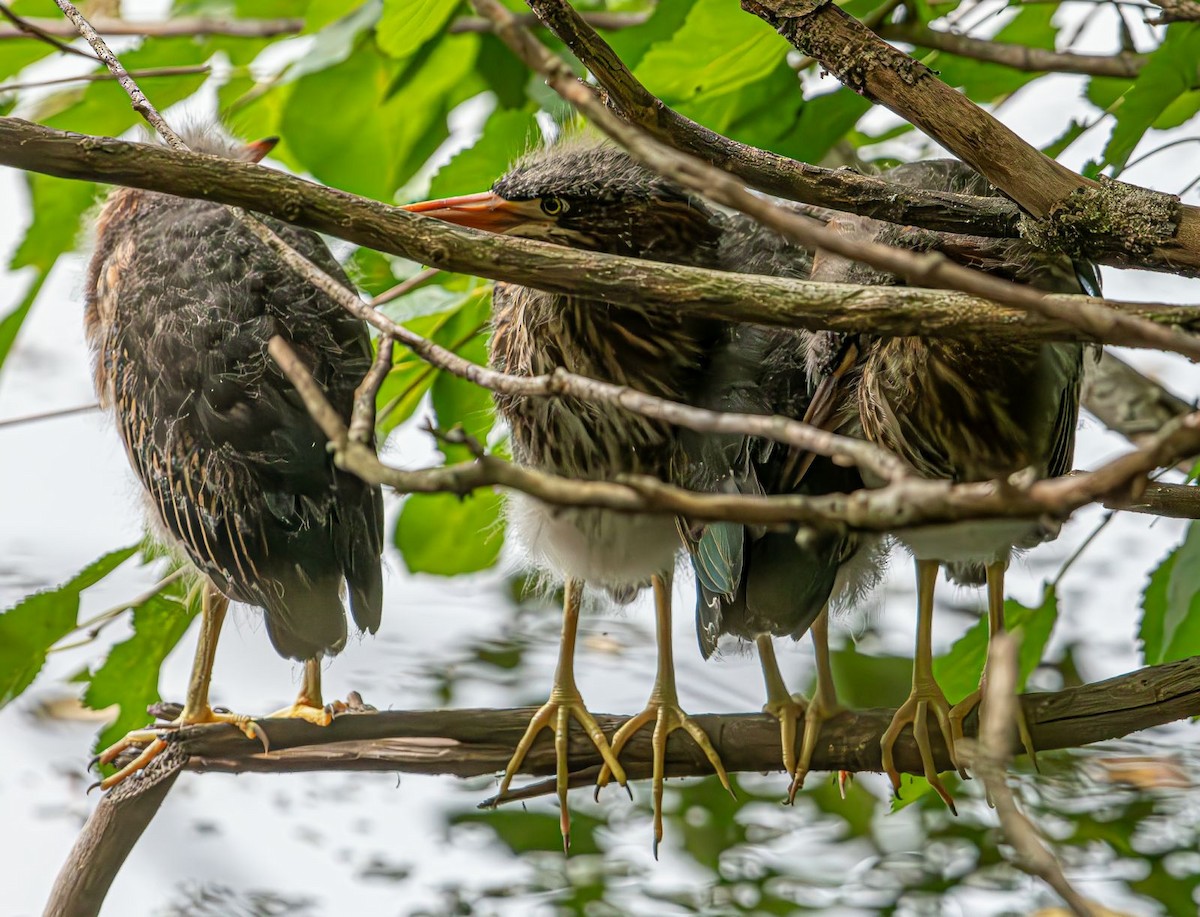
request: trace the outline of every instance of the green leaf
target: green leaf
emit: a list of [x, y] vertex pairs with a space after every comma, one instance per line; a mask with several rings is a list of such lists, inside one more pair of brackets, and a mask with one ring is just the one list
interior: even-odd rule
[[[1056, 590], [1052, 584], [1045, 584], [1042, 603], [1035, 608], [1026, 607], [1015, 600], [1006, 600], [1004, 612], [1006, 629], [1020, 638], [1018, 661], [1018, 690], [1022, 689], [1029, 676], [1038, 666], [1058, 615]], [[988, 648], [988, 621], [984, 616], [958, 640], [946, 654], [934, 660], [934, 675], [947, 697], [953, 703], [964, 698], [978, 687]]]
[[496, 563], [503, 541], [502, 499], [498, 493], [481, 489], [462, 498], [449, 493], [413, 494], [406, 500], [397, 523], [394, 539], [409, 572], [451, 576], [486, 569]]
[[45, 663], [48, 650], [76, 627], [81, 593], [103, 579], [137, 552], [137, 545], [106, 553], [63, 585], [28, 596], [0, 615], [0, 708], [18, 697], [32, 682]]
[[313, 0], [309, 4], [305, 18], [304, 33], [311, 33], [323, 31], [327, 25], [348, 16], [352, 12], [368, 6], [377, 6], [377, 0], [321, 0]]
[[383, 14], [377, 27], [379, 47], [386, 53], [395, 58], [405, 58], [417, 52], [425, 43], [439, 34], [449, 22], [459, 5], [458, 0], [383, 0]]
[[92, 206], [98, 189], [93, 183], [55, 178], [36, 173], [26, 173], [25, 178], [30, 194], [30, 210], [33, 215], [33, 220], [11, 260], [9, 268], [34, 267], [47, 275], [61, 254], [74, 249], [84, 215]]
[[634, 72], [656, 96], [673, 106], [699, 97], [738, 92], [772, 73], [787, 54], [787, 45], [760, 19], [745, 14], [738, 5], [722, 0], [695, 0], [682, 26], [667, 39], [650, 46]]
[[[456, 426], [485, 446], [494, 422], [493, 398], [491, 392], [474, 383], [446, 372], [439, 372], [432, 385], [431, 398], [439, 429], [446, 430]], [[479, 365], [486, 365], [488, 356], [484, 335], [477, 334], [458, 350], [459, 355]], [[467, 447], [442, 443], [440, 447], [448, 463], [467, 461], [472, 457]]]
[[1143, 655], [1148, 665], [1184, 659], [1200, 653], [1200, 525], [1192, 521], [1182, 544], [1168, 555], [1151, 576], [1143, 597], [1143, 613], [1139, 633], [1143, 646]]
[[515, 158], [525, 151], [538, 136], [538, 127], [532, 110], [497, 109], [489, 118], [479, 139], [470, 147], [461, 151], [435, 174], [429, 190], [429, 197], [437, 198], [486, 190], [506, 171]]
[[[1164, 41], [1153, 53], [1132, 86], [1114, 109], [1115, 123], [1104, 153], [1105, 160], [1119, 175], [1135, 148], [1151, 125], [1166, 113], [1169, 107], [1183, 96], [1198, 88], [1200, 78], [1195, 61], [1200, 60], [1200, 23], [1175, 23], [1168, 27]], [[1179, 103], [1182, 111], [1188, 105], [1187, 101]]]
[[353, 54], [344, 61], [319, 73], [307, 74], [294, 84], [283, 114], [282, 129], [299, 164], [322, 181], [351, 192], [387, 200], [417, 170], [448, 135], [446, 117], [450, 109], [482, 87], [472, 68], [479, 43], [476, 35], [454, 35], [431, 45], [427, 54], [405, 65], [383, 56], [370, 38], [361, 39]]
[[1169, 104], [1152, 124], [1153, 128], [1157, 130], [1167, 130], [1181, 126], [1193, 118], [1200, 110], [1200, 88], [1182, 94]]
[[654, 5], [652, 15], [642, 25], [613, 32], [605, 37], [614, 51], [630, 70], [636, 70], [647, 51], [656, 44], [668, 41], [683, 25], [692, 6], [691, 0], [660, 0]]

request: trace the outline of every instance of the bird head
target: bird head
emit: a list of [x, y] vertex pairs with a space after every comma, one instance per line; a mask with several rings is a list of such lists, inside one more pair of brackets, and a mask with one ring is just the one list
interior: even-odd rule
[[676, 263], [706, 263], [721, 234], [710, 208], [675, 184], [636, 163], [627, 153], [611, 145], [570, 139], [530, 153], [518, 160], [490, 191], [408, 205], [410, 211], [471, 228], [541, 240], [582, 249]]
[[214, 123], [203, 121], [184, 126], [179, 132], [180, 137], [191, 151], [235, 160], [258, 163], [272, 151], [279, 141], [279, 137], [269, 137], [248, 143], [244, 143], [232, 137], [220, 126]]

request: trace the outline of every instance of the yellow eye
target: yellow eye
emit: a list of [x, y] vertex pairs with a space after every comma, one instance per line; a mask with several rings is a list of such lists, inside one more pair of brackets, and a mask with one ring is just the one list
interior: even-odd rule
[[555, 197], [547, 197], [540, 200], [540, 206], [544, 213], [550, 216], [556, 216], [566, 212], [569, 206], [562, 199]]

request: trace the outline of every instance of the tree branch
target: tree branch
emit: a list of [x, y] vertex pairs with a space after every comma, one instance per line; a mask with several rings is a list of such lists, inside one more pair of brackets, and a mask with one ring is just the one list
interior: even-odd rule
[[[177, 37], [202, 36], [253, 37], [266, 38], [300, 33], [304, 27], [303, 19], [252, 19], [177, 17], [164, 21], [137, 21], [105, 17], [96, 17], [90, 21], [97, 33], [110, 36]], [[78, 30], [71, 24], [51, 18], [23, 17], [23, 21], [38, 30], [41, 34], [72, 39], [78, 36]], [[0, 41], [29, 37], [28, 31], [18, 28], [0, 29]]]
[[[793, 46], [816, 59], [848, 87], [906, 119], [976, 169], [1039, 221], [1023, 228], [1038, 245], [1052, 242], [1077, 256], [1090, 257], [1115, 245], [1124, 249], [1130, 260], [1188, 276], [1200, 276], [1200, 208], [1179, 203], [1177, 198], [1115, 182], [1088, 180], [1041, 153], [988, 113], [937, 78], [932, 70], [884, 41], [836, 5], [826, 0], [742, 0], [743, 8], [768, 22]], [[1111, 250], [1104, 263], [1113, 263]]]
[[[395, 711], [337, 717], [330, 727], [316, 727], [299, 720], [260, 720], [271, 741], [269, 754], [229, 725], [188, 727], [175, 733], [172, 742], [188, 759], [189, 770], [231, 772], [396, 771], [474, 776], [501, 771], [527, 726], [531, 708], [503, 710]], [[1098, 683], [1053, 692], [1022, 695], [1021, 699], [1036, 751], [1078, 747], [1200, 714], [1200, 658], [1143, 669]], [[781, 771], [778, 721], [763, 714], [716, 715], [702, 714], [693, 717], [712, 739], [729, 772]], [[895, 711], [872, 709], [841, 713], [824, 724], [813, 758], [813, 770], [880, 771], [880, 739]], [[667, 775], [693, 776], [711, 773], [710, 765], [695, 744], [675, 734], [667, 742]], [[621, 758], [632, 780], [651, 777], [651, 733], [642, 730], [632, 738]], [[554, 743], [544, 736], [535, 742], [523, 769], [532, 775], [554, 774]], [[574, 728], [570, 735], [570, 754], [574, 769], [600, 768], [600, 757], [586, 736]], [[923, 770], [911, 732], [904, 732], [895, 749], [898, 768], [919, 775]], [[929, 730], [938, 769], [952, 769], [938, 729]], [[627, 718], [601, 714], [596, 717], [608, 735]], [[976, 713], [967, 718], [966, 734], [976, 734]]]
[[1150, 24], [1164, 24], [1183, 21], [1200, 21], [1200, 3], [1195, 0], [1150, 0], [1154, 4], [1162, 9], [1162, 14], [1156, 18], [1146, 18]]
[[138, 778], [123, 782], [102, 797], [81, 831], [57, 877], [44, 912], [45, 917], [95, 917], [99, 912], [109, 888], [132, 849], [160, 807], [183, 767], [188, 756], [180, 749], [168, 747]]
[[[242, 207], [358, 244], [436, 267], [614, 303], [689, 310], [695, 314], [720, 320], [880, 333], [976, 338], [994, 334], [1021, 340], [1093, 340], [1064, 321], [1033, 317], [979, 298], [940, 291], [818, 284], [786, 278], [734, 274], [573, 250], [535, 241], [473, 232], [259, 166], [200, 154], [176, 152], [160, 146], [57, 131], [14, 118], [0, 118], [0, 164], [60, 177], [112, 183]], [[1107, 306], [1136, 317], [1200, 330], [1200, 311], [1187, 307], [1102, 300]], [[1101, 340], [1131, 346], [1135, 343], [1119, 329], [1108, 328]], [[1083, 297], [1051, 296], [1046, 299], [1073, 309], [1075, 303], [1100, 302]]]
[[889, 41], [910, 44], [967, 58], [999, 64], [1023, 72], [1059, 72], [1123, 78], [1135, 78], [1148, 60], [1148, 55], [1123, 52], [1113, 55], [1087, 54], [1039, 48], [987, 39], [978, 39], [952, 32], [935, 30], [914, 21], [881, 25], [873, 30], [882, 38]]

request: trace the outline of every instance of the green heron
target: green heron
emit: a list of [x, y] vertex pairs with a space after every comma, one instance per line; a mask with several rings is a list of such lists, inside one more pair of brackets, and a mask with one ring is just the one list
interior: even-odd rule
[[[884, 338], [823, 332], [811, 336], [809, 366], [818, 382], [808, 420], [834, 429], [857, 425], [865, 438], [901, 455], [924, 477], [969, 482], [1008, 478], [1019, 471], [1052, 478], [1071, 469], [1078, 413], [1083, 347], [1075, 343], [1029, 344], [999, 340], [967, 341], [913, 337]], [[952, 804], [937, 775], [929, 741], [927, 714], [932, 711], [956, 767], [955, 742], [962, 737], [963, 719], [982, 697], [978, 690], [952, 709], [933, 675], [931, 626], [934, 589], [940, 565], [952, 580], [965, 585], [987, 584], [989, 634], [1004, 631], [1004, 575], [1013, 549], [1028, 548], [1057, 536], [1057, 528], [1040, 523], [1002, 521], [927, 527], [902, 532], [898, 536], [915, 557], [918, 582], [918, 623], [912, 691], [882, 738], [883, 765], [897, 791], [900, 777], [894, 766], [893, 746], [904, 726], [912, 724], [926, 777], [948, 804]], [[1094, 269], [1042, 251], [1023, 241], [1011, 241], [983, 255], [972, 255], [968, 244], [957, 257], [976, 268], [1057, 293], [1099, 289]], [[930, 190], [996, 195], [996, 190], [966, 165], [952, 159], [902, 165], [886, 173], [893, 181]], [[852, 217], [838, 221], [841, 231], [902, 247], [921, 246], [921, 236], [905, 227]], [[814, 266], [814, 278], [894, 285], [898, 278], [822, 255]], [[1033, 753], [1023, 716], [1018, 723], [1024, 744]]]
[[[682, 544], [676, 522], [668, 518], [619, 514], [597, 509], [563, 510], [517, 494], [509, 503], [509, 519], [535, 561], [566, 582], [560, 661], [548, 703], [537, 712], [506, 769], [499, 793], [504, 794], [538, 732], [554, 727], [564, 838], [568, 837], [566, 734], [571, 716], [582, 724], [605, 761], [601, 784], [611, 775], [624, 785], [625, 775], [617, 757], [630, 735], [653, 721], [655, 836], [661, 838], [661, 801], [666, 739], [673, 730], [685, 729], [702, 749], [727, 788], [728, 779], [710, 740], [680, 707], [676, 691], [670, 637], [672, 573]], [[674, 184], [636, 164], [623, 150], [577, 137], [533, 152], [516, 163], [488, 192], [410, 205], [410, 210], [464, 226], [554, 242], [576, 248], [679, 264], [753, 271], [766, 259], [794, 260], [799, 274], [808, 270], [808, 254], [748, 220], [718, 212]], [[538, 375], [560, 368], [678, 401], [694, 402], [708, 380], [714, 356], [730, 338], [727, 326], [679, 311], [645, 309], [507, 284], [496, 284], [490, 358], [499, 369], [521, 375]], [[650, 474], [673, 483], [688, 484], [695, 476], [685, 438], [669, 424], [608, 404], [587, 403], [573, 398], [527, 398], [498, 394], [496, 407], [511, 429], [514, 459], [519, 463], [584, 479], [611, 479], [624, 473]], [[645, 710], [625, 723], [609, 743], [581, 699], [573, 677], [573, 651], [584, 582], [601, 586], [621, 602], [651, 583], [655, 595], [659, 670]], [[727, 232], [735, 221], [748, 232]]]
[[[165, 543], [183, 552], [205, 578], [200, 636], [184, 708], [177, 725], [230, 721], [250, 736], [262, 735], [249, 717], [212, 711], [207, 698], [217, 638], [230, 599], [263, 608], [268, 636], [281, 656], [304, 661], [304, 681], [297, 703], [274, 716], [297, 716], [322, 725], [331, 721], [321, 697], [320, 658], [340, 651], [347, 638], [343, 591], [357, 627], [374, 633], [381, 623], [382, 496], [379, 489], [335, 468], [325, 438], [296, 391], [267, 354], [267, 341], [280, 334], [302, 358], [344, 420], [349, 418], [354, 392], [372, 360], [367, 327], [280, 262], [224, 206], [122, 187], [109, 196], [98, 218], [96, 247], [87, 276], [85, 325], [94, 357], [96, 390], [103, 405], [112, 412], [132, 466], [144, 490], [152, 528]], [[275, 140], [240, 146], [213, 129], [199, 129], [185, 137], [192, 150], [248, 161], [261, 160]], [[268, 219], [271, 228], [302, 254], [349, 287], [349, 282], [323, 242], [314, 234]], [[147, 745], [134, 762], [101, 784], [107, 788], [143, 766], [166, 745], [152, 729], [132, 733], [100, 756], [106, 764], [128, 746]]]
[[[713, 655], [723, 634], [754, 642], [759, 654], [767, 693], [765, 711], [780, 720], [783, 763], [792, 778], [790, 797], [803, 785], [822, 723], [839, 711], [829, 660], [827, 621], [829, 604], [852, 605], [879, 581], [886, 556], [881, 538], [857, 534], [831, 535], [771, 530], [720, 522], [689, 534], [688, 544], [697, 585], [697, 632], [703, 657]], [[749, 327], [736, 330], [732, 345], [710, 375], [710, 397], [700, 398], [699, 405], [717, 410], [804, 417], [809, 405], [805, 333], [790, 330]], [[798, 482], [789, 472], [793, 462], [786, 448], [751, 438], [732, 443], [707, 436], [696, 443], [699, 466], [737, 469], [715, 488], [740, 492], [817, 494], [852, 491], [863, 487], [858, 471], [818, 457]], [[788, 636], [798, 640], [811, 628], [817, 665], [817, 689], [808, 701], [790, 694], [779, 669], [771, 637]], [[735, 448], [737, 457], [710, 458], [714, 449], [727, 449]], [[797, 720], [803, 715], [804, 727], [798, 755], [796, 751]]]

